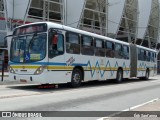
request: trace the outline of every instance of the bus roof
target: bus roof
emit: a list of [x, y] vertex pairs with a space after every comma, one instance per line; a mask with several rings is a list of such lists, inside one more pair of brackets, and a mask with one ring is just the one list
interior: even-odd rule
[[137, 47], [143, 49], [154, 52], [158, 52], [156, 50], [145, 47], [138, 45], [137, 46]]
[[[31, 23], [23, 25], [22, 25], [18, 27], [17, 28], [29, 25], [40, 24], [45, 23], [52, 28], [57, 28], [72, 32], [79, 33], [84, 35], [91, 36], [96, 38], [103, 39], [114, 42], [126, 45], [128, 45], [130, 44], [116, 39], [115, 39], [100, 35], [96, 34], [97, 33], [92, 33], [87, 31], [81, 30], [74, 28], [63, 25], [57, 23], [51, 22], [33, 22], [35, 23]], [[137, 45], [138, 48], [140, 48], [154, 52], [158, 52], [157, 51], [152, 49]]]
[[23, 27], [29, 25], [41, 24], [45, 23], [49, 26], [51, 27], [49, 28], [57, 28], [72, 32], [79, 33], [84, 35], [91, 36], [96, 38], [108, 40], [113, 42], [120, 43], [125, 45], [129, 45], [130, 44], [122, 41], [121, 41], [111, 38], [105, 36], [99, 35], [95, 33], [92, 33], [87, 31], [81, 30], [74, 28], [63, 25], [57, 23], [51, 22], [33, 22], [35, 23], [31, 23], [23, 25], [22, 25], [15, 28]]

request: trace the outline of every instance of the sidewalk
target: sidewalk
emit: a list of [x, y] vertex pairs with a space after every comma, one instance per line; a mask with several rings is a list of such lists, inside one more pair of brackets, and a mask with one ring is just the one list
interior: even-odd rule
[[9, 81], [9, 77], [8, 72], [4, 72], [3, 82], [2, 79], [2, 73], [0, 71], [0, 85], [7, 85], [20, 84], [20, 82], [14, 81]]
[[134, 109], [132, 110], [135, 111], [160, 111], [160, 99], [158, 99], [156, 100], [141, 106]]
[[22, 84], [20, 82], [14, 81], [9, 81], [6, 77], [6, 79], [3, 80], [5, 81], [1, 81], [0, 79], [0, 85], [11, 85]]
[[120, 112], [113, 114], [111, 116], [98, 119], [99, 120], [160, 120], [160, 99], [156, 99], [151, 101], [150, 101], [146, 103], [136, 106]]

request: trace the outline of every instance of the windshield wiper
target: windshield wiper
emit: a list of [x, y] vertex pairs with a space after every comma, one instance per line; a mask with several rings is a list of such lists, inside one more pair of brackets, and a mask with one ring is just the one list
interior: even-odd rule
[[33, 36], [30, 41], [28, 45], [28, 52], [30, 47], [30, 46], [34, 38], [35, 37], [39, 34], [35, 33], [34, 32]]

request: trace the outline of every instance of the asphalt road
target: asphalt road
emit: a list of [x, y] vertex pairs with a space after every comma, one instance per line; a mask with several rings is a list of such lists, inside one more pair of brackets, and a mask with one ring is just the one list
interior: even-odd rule
[[[94, 120], [100, 118], [95, 111], [121, 111], [128, 108], [138, 105], [156, 98], [160, 98], [160, 76], [152, 77], [149, 81], [133, 79], [126, 80], [120, 84], [117, 84], [111, 81], [99, 82], [93, 82], [85, 83], [79, 88], [74, 89], [69, 87], [65, 84], [58, 87], [60, 88], [41, 88], [36, 85], [24, 85], [20, 84], [16, 85], [0, 85], [0, 111], [87, 111], [92, 116], [85, 119], [90, 120], [88, 119]], [[81, 116], [75, 115], [71, 118], [76, 120], [82, 118], [76, 118]], [[61, 117], [65, 117], [63, 113], [59, 113]], [[69, 112], [69, 114], [76, 114], [76, 112]], [[57, 116], [56, 120], [63, 119], [58, 117]], [[54, 119], [52, 118], [46, 118], [49, 119]], [[64, 118], [67, 119], [72, 119], [70, 118]], [[109, 114], [111, 113], [106, 113]], [[2, 118], [5, 119], [7, 118]]]

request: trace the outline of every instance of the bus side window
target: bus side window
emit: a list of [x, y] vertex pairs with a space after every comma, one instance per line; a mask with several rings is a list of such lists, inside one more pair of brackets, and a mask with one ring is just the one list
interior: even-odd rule
[[66, 51], [67, 53], [76, 54], [80, 54], [80, 39], [79, 34], [70, 32], [67, 32], [66, 35]]
[[141, 51], [138, 47], [138, 60], [141, 60]]
[[140, 57], [141, 59], [139, 60], [144, 61], [145, 61], [145, 54], [143, 49], [141, 49], [140, 52]]
[[156, 53], [153, 53], [153, 62], [155, 62], [157, 58], [157, 57]]
[[88, 55], [93, 56], [94, 54], [93, 40], [93, 38], [89, 36], [82, 35], [81, 38], [82, 41], [81, 46], [81, 53], [84, 55]]
[[157, 58], [157, 54], [155, 52], [155, 61]]
[[151, 52], [148, 51], [147, 61], [150, 62], [151, 60]]
[[115, 57], [118, 58], [122, 59], [123, 58], [122, 45], [118, 43], [116, 43], [115, 46]]
[[148, 51], [144, 50], [144, 61], [147, 61], [147, 52]]
[[112, 42], [106, 41], [105, 45], [106, 51], [106, 57], [114, 58], [114, 43]]
[[125, 45], [123, 47], [123, 58], [125, 59], [129, 59], [129, 47]]
[[151, 52], [151, 62], [154, 62], [154, 54], [155, 53]]
[[105, 55], [104, 42], [103, 40], [99, 39], [95, 39], [95, 49], [94, 47], [95, 51], [95, 55], [98, 56], [104, 57]]

